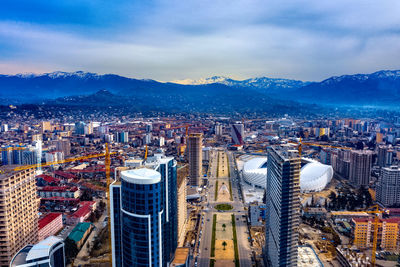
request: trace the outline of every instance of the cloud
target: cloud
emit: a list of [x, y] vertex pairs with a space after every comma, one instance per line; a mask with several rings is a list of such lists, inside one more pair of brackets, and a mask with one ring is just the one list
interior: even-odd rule
[[347, 1], [321, 1], [317, 0], [279, 1], [240, 0], [236, 1], [211, 0], [195, 1], [61, 1], [22, 1], [6, 1], [0, 15], [0, 72], [9, 73], [46, 70], [84, 70], [102, 73], [115, 73], [131, 77], [170, 80], [189, 78], [195, 79], [216, 75], [222, 75], [240, 78], [263, 76], [316, 80], [346, 73], [371, 72], [380, 69], [399, 69], [400, 41], [400, 1], [378, 1], [367, 0]]

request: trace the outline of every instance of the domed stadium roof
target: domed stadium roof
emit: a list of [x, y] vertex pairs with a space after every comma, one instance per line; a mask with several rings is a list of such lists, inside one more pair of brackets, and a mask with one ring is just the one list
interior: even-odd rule
[[[326, 186], [331, 180], [333, 176], [333, 170], [331, 166], [323, 164], [313, 160], [309, 159], [303, 159], [307, 164], [301, 168], [300, 175], [300, 188], [301, 192], [317, 192], [323, 190]], [[266, 188], [267, 170], [267, 157], [257, 157], [245, 162], [243, 169], [243, 179], [249, 184], [253, 185], [257, 187]]]
[[331, 180], [333, 176], [333, 170], [331, 166], [319, 163], [320, 162], [312, 162], [307, 164], [301, 168], [300, 177], [300, 188], [302, 192], [317, 192], [323, 190], [326, 186]]

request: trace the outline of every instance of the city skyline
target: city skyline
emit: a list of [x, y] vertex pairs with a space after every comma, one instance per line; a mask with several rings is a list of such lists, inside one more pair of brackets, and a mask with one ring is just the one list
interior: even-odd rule
[[380, 69], [399, 69], [398, 57], [400, 38], [398, 31], [400, 4], [395, 1], [385, 1], [378, 4], [370, 1], [323, 3], [316, 1], [288, 1], [278, 4], [255, 1], [250, 2], [242, 1], [227, 5], [224, 1], [210, 2], [171, 2], [157, 1], [149, 3], [121, 1], [117, 4], [96, 4], [86, 1], [77, 4], [62, 1], [57, 3], [37, 2], [33, 4], [27, 1], [16, 3], [6, 1], [0, 15], [0, 49], [5, 51], [0, 58], [0, 72], [7, 74], [26, 72], [42, 73], [57, 70], [69, 71], [84, 70], [102, 73], [111, 73], [138, 78], [150, 78], [162, 81], [203, 78], [218, 75], [241, 79], [260, 76], [306, 80], [321, 80], [330, 76], [358, 73], [370, 73]]

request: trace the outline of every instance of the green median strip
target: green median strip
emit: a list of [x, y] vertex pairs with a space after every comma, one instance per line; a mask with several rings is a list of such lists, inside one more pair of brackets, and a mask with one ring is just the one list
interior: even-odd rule
[[[216, 219], [217, 215], [215, 213], [213, 216], [212, 234], [211, 246], [210, 257], [215, 257], [215, 248], [216, 232]], [[211, 265], [211, 262], [210, 263]]]
[[215, 192], [214, 199], [215, 197], [214, 201], [217, 201], [218, 193], [218, 181], [216, 181], [215, 186]]
[[240, 267], [239, 258], [238, 246], [237, 239], [236, 227], [235, 220], [235, 216], [236, 215], [232, 214], [232, 222], [233, 240], [234, 244], [235, 260], [235, 267]]

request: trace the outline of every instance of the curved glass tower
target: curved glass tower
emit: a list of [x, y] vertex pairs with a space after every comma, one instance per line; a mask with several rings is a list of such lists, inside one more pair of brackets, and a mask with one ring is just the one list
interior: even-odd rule
[[110, 190], [111, 204], [111, 214], [113, 266], [163, 266], [163, 216], [164, 210], [163, 181], [160, 173], [152, 169], [142, 168], [141, 169], [129, 170], [121, 172], [121, 181], [114, 182], [111, 186]]

